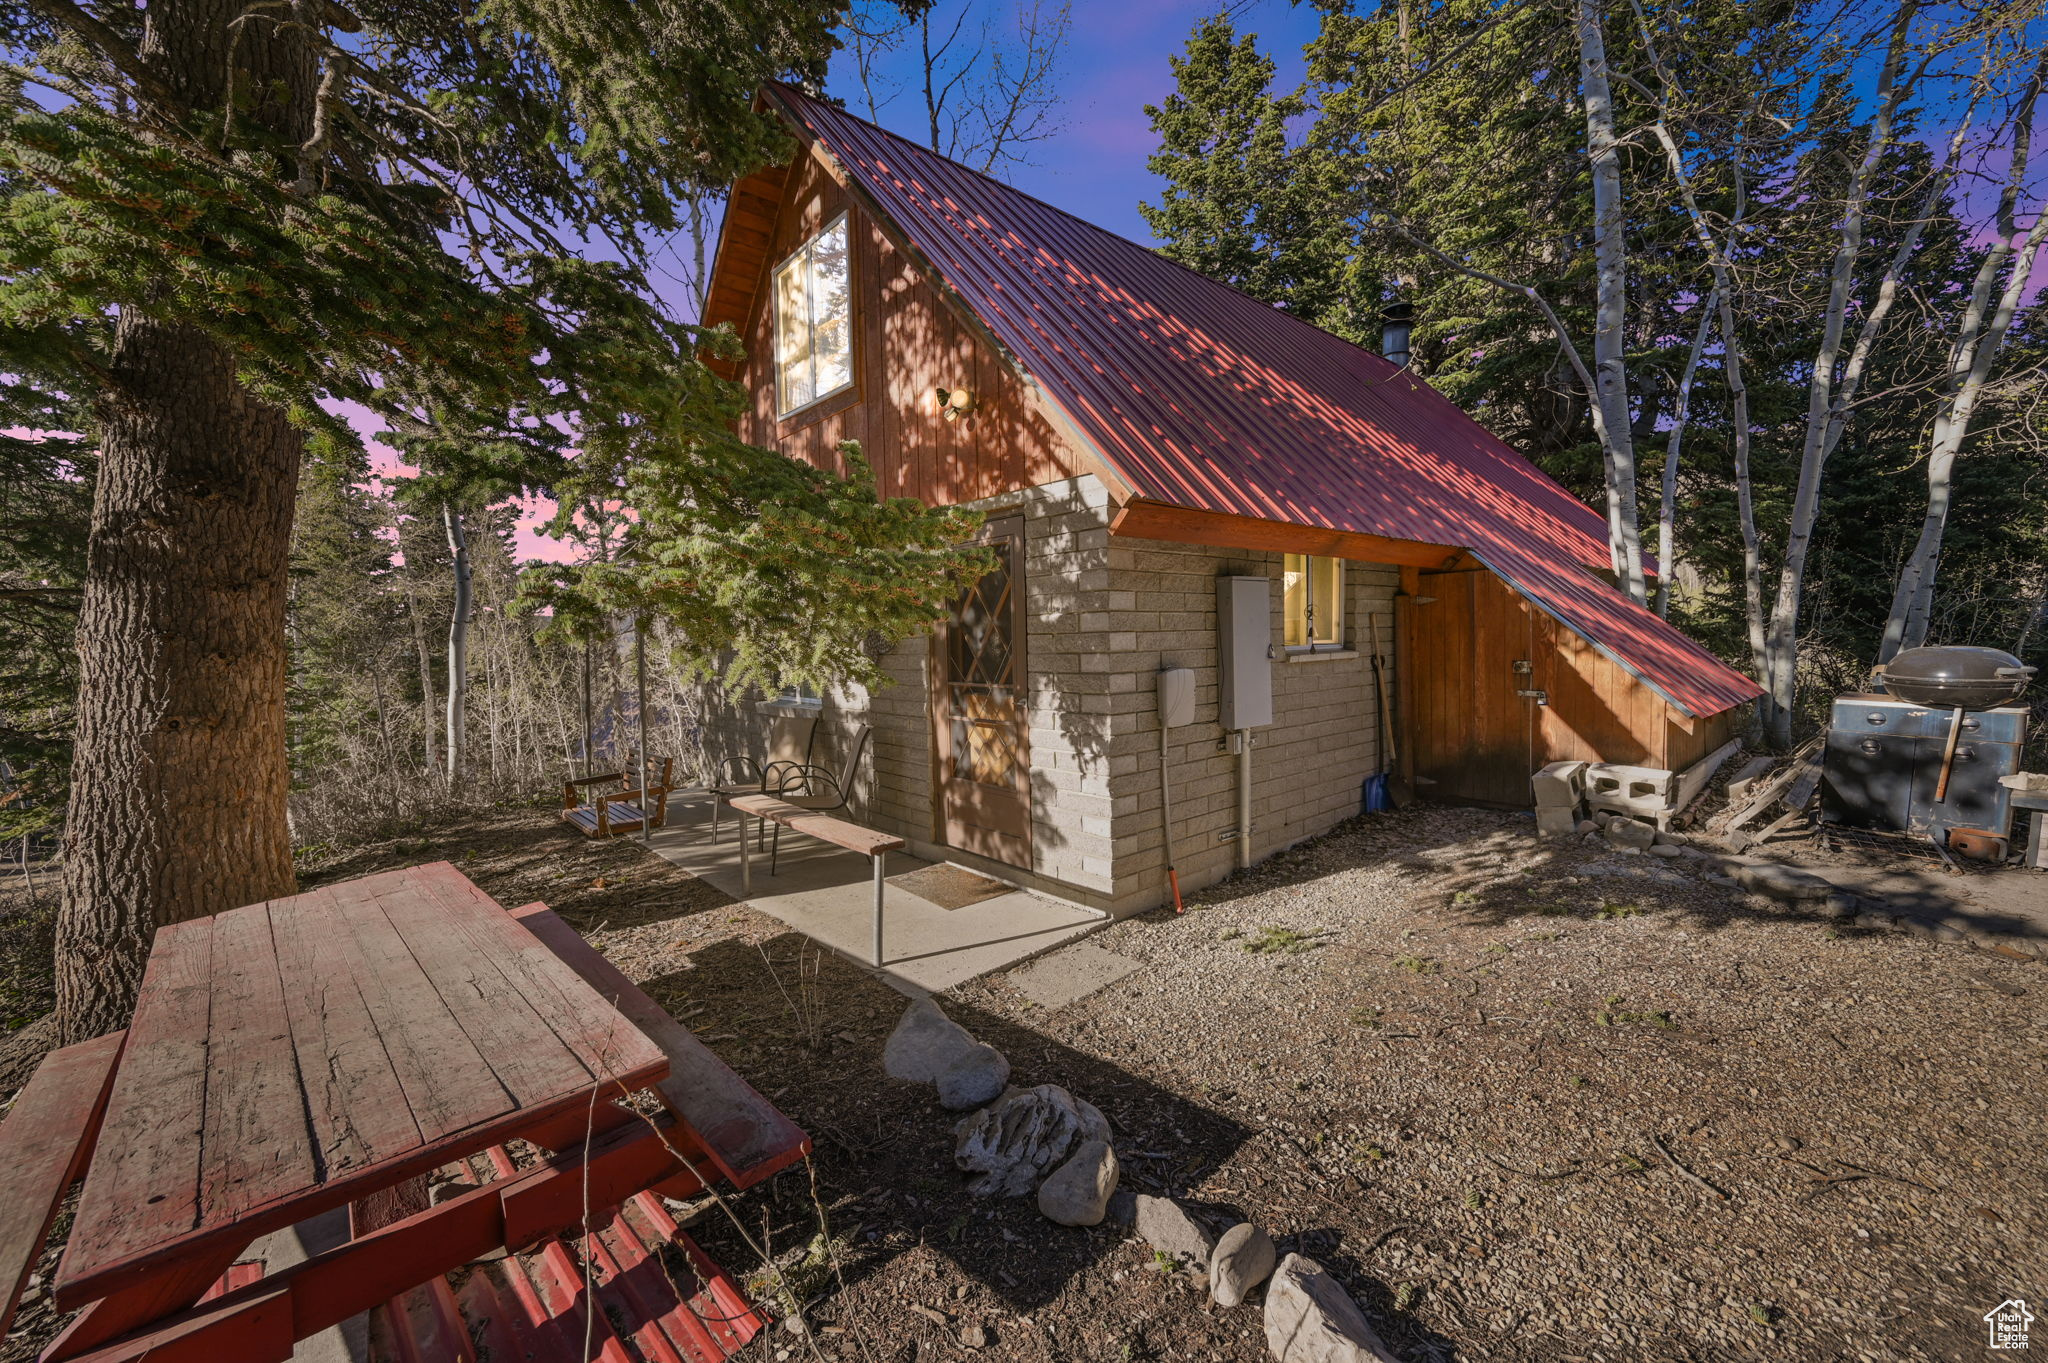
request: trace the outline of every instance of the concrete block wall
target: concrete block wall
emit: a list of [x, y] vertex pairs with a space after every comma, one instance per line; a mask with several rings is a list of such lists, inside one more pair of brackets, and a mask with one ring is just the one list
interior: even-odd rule
[[[863, 687], [837, 687], [826, 697], [814, 760], [835, 767], [858, 722], [874, 726], [853, 809], [860, 822], [909, 838], [920, 855], [955, 860], [1120, 916], [1151, 908], [1165, 899], [1155, 675], [1162, 665], [1191, 667], [1197, 672], [1196, 720], [1169, 735], [1177, 862], [1184, 891], [1212, 883], [1235, 868], [1236, 845], [1221, 836], [1236, 825], [1237, 758], [1226, 752], [1217, 718], [1216, 577], [1230, 573], [1269, 577], [1273, 644], [1282, 639], [1281, 554], [1110, 538], [1111, 499], [1098, 478], [1087, 475], [971, 504], [992, 517], [1021, 512], [1026, 519], [1026, 666], [1033, 815], [1032, 864], [1026, 873], [937, 845], [933, 811], [927, 638], [905, 641], [881, 661], [894, 684], [869, 694]], [[1377, 615], [1382, 652], [1391, 660], [1396, 567], [1347, 562], [1344, 576], [1346, 657], [1274, 658], [1275, 724], [1254, 732], [1253, 850], [1256, 860], [1323, 832], [1361, 810], [1365, 779], [1380, 768], [1379, 722], [1370, 663], [1368, 614]], [[704, 723], [706, 752], [759, 751], [768, 720], [759, 697], [723, 701], [708, 695]]]
[[1397, 567], [1347, 561], [1344, 573], [1344, 648], [1322, 656], [1282, 653], [1282, 554], [1119, 539], [1110, 547], [1111, 594], [1129, 605], [1111, 613], [1117, 665], [1132, 689], [1113, 720], [1111, 780], [1118, 875], [1110, 910], [1120, 916], [1154, 907], [1166, 898], [1154, 673], [1164, 665], [1196, 670], [1196, 720], [1168, 734], [1168, 758], [1174, 817], [1175, 860], [1184, 892], [1219, 880], [1235, 868], [1237, 809], [1237, 756], [1227, 751], [1218, 718], [1216, 578], [1229, 574], [1269, 578], [1275, 723], [1253, 732], [1253, 856], [1256, 861], [1327, 830], [1362, 810], [1364, 783], [1380, 766], [1379, 712], [1372, 674], [1369, 616], [1377, 618], [1381, 653], [1390, 661], [1385, 683], [1389, 705], [1395, 689], [1390, 660]]
[[[991, 517], [1020, 513], [1025, 517], [1026, 677], [1033, 816], [1032, 863], [1023, 879], [1039, 879], [1052, 892], [1100, 908], [1115, 895], [1108, 752], [1111, 695], [1130, 696], [1138, 680], [1115, 662], [1105, 625], [1108, 584], [1110, 497], [1098, 478], [1089, 475], [967, 504]], [[932, 799], [932, 747], [928, 714], [930, 641], [922, 636], [899, 644], [880, 663], [893, 684], [875, 690], [841, 685], [826, 694], [814, 760], [835, 768], [859, 722], [871, 723], [870, 752], [862, 764], [854, 810], [861, 823], [910, 838], [921, 855], [946, 857], [1008, 876], [1012, 869], [936, 846]], [[705, 757], [740, 751], [759, 758], [773, 704], [758, 696], [728, 697], [707, 686], [703, 700]]]

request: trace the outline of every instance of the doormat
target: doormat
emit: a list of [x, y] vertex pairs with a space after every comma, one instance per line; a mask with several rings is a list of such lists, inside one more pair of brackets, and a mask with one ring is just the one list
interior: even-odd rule
[[915, 871], [889, 877], [889, 883], [916, 895], [948, 911], [959, 909], [1012, 892], [1013, 887], [985, 876], [949, 864], [934, 864]]

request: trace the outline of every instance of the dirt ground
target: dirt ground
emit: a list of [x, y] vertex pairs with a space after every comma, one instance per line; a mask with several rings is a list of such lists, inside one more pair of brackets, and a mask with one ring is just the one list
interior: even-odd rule
[[[943, 997], [948, 1013], [1009, 1056], [1015, 1084], [1058, 1083], [1099, 1106], [1115, 1125], [1125, 1187], [1182, 1197], [1217, 1227], [1247, 1217], [1335, 1272], [1403, 1360], [1964, 1359], [1982, 1354], [1981, 1314], [2010, 1297], [2047, 1297], [2048, 969], [1959, 946], [1829, 925], [1707, 883], [1686, 864], [1535, 838], [1528, 816], [1428, 808], [1361, 820], [1164, 913], [1111, 926], [1088, 940], [1141, 965], [1100, 992], [1047, 1012], [998, 975]], [[589, 844], [539, 810], [503, 810], [303, 867], [307, 885], [445, 857], [505, 904], [550, 902], [816, 1139], [814, 1164], [698, 1214], [691, 1233], [762, 1294], [776, 1281], [753, 1248], [764, 1243], [814, 1324], [809, 1339], [776, 1327], [747, 1356], [908, 1363], [941, 1359], [1265, 1360], [1257, 1301], [1225, 1312], [1117, 1224], [1079, 1231], [1045, 1222], [1031, 1200], [978, 1201], [951, 1167], [951, 1122], [925, 1089], [886, 1080], [878, 1053], [904, 1001], [854, 967], [627, 843]]]

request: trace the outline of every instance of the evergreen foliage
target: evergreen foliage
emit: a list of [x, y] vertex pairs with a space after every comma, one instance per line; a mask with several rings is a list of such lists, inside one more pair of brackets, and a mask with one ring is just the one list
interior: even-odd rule
[[[631, 502], [639, 560], [664, 575], [635, 596], [614, 565], [588, 579], [605, 587], [579, 609], [566, 579], [548, 597], [567, 618], [623, 607], [671, 613], [701, 658], [736, 648], [746, 673], [782, 670], [812, 678], [863, 671], [867, 635], [926, 617], [975, 559], [945, 551], [966, 520], [876, 498], [865, 475], [831, 478], [731, 438], [735, 395], [702, 361], [733, 344], [672, 315], [648, 282], [649, 259], [696, 201], [791, 148], [774, 120], [749, 108], [761, 80], [820, 78], [842, 7], [834, 0], [660, 0], [563, 6], [553, 0], [500, 0], [479, 9], [390, 0], [234, 11], [32, 0], [0, 7], [0, 369], [11, 376], [5, 416], [13, 425], [72, 431], [92, 449], [102, 403], [118, 397], [110, 366], [123, 316], [192, 325], [226, 348], [250, 396], [283, 407], [309, 438], [300, 556], [294, 646], [332, 675], [387, 623], [323, 600], [316, 588], [384, 531], [353, 486], [364, 474], [360, 429], [373, 428], [424, 475], [404, 490], [404, 508], [437, 521], [443, 501], [477, 508], [522, 492], [557, 496], [572, 515], [582, 489], [605, 488]], [[293, 696], [302, 753], [329, 743], [342, 700], [303, 689]], [[10, 445], [42, 500], [76, 504], [86, 485]], [[63, 631], [47, 601], [39, 624], [14, 593], [2, 628], [54, 641]], [[76, 586], [76, 565], [48, 544], [25, 549], [60, 586]], [[61, 665], [37, 683], [63, 692]]]
[[[1414, 303], [1413, 366], [1582, 498], [1598, 502], [1602, 470], [1584, 395], [1541, 313], [1472, 270], [1538, 288], [1573, 335], [1590, 335], [1594, 296], [1591, 205], [1572, 6], [1492, 0], [1326, 4], [1301, 89], [1277, 89], [1271, 60], [1221, 16], [1197, 24], [1175, 66], [1176, 92], [1151, 110], [1165, 191], [1143, 209], [1166, 254], [1359, 343], [1376, 347], [1383, 304], [1396, 298]], [[1692, 186], [1709, 218], [1732, 239], [1766, 591], [1780, 567], [1845, 186], [1864, 145], [1863, 34], [1880, 46], [1894, 7], [1813, 8], [1732, 0], [1685, 4], [1607, 4], [1607, 52], [1623, 145], [1629, 304], [1628, 364], [1644, 497], [1652, 497], [1684, 363], [1712, 282], [1663, 153], [1651, 136], [1660, 57], [1686, 102], [1673, 112]], [[1962, 188], [1950, 184], [1905, 263], [1895, 317], [1877, 334], [1868, 376], [1826, 470], [1802, 634], [1810, 697], [1860, 684], [1925, 505], [1926, 430], [1948, 354], [1947, 322], [1984, 255]], [[2040, 489], [2048, 474], [2048, 445], [2032, 422], [2043, 375], [2037, 304], [2028, 300], [1958, 468], [1957, 507], [1940, 579], [1938, 637], [2043, 651], [2048, 562]], [[1970, 74], [1959, 54], [1975, 43], [2012, 43], [2017, 58], [1993, 73], [1973, 148], [1996, 167], [1997, 118], [2014, 105], [1996, 84], [2026, 70], [2027, 33], [2041, 39], [2038, 4], [1930, 13], [1915, 42], [1931, 67], [1875, 171], [1866, 240], [1852, 283], [1851, 335], [1922, 200]], [[1729, 658], [1748, 664], [1726, 349], [1715, 335], [1699, 361], [1678, 483], [1677, 560], [1698, 588], [1681, 596], [1674, 617]]]

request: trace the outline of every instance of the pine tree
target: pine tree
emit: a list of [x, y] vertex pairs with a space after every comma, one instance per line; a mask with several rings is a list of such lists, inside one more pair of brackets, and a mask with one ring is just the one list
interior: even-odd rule
[[[707, 0], [510, 1], [481, 10], [401, 1], [355, 8], [336, 0], [272, 10], [184, 0], [139, 7], [102, 0], [37, 0], [0, 18], [7, 45], [27, 63], [7, 84], [0, 131], [0, 371], [87, 408], [83, 434], [102, 453], [79, 618], [82, 659], [59, 956], [60, 1033], [69, 1041], [122, 1024], [157, 925], [290, 892], [285, 715], [287, 562], [301, 461], [340, 460], [357, 446], [335, 402], [359, 403], [440, 483], [433, 495], [551, 488], [604, 431], [631, 428], [637, 457], [686, 465], [731, 409], [698, 357], [709, 337], [665, 313], [646, 283], [645, 262], [684, 204], [784, 152], [786, 137], [749, 103], [762, 78], [821, 76], [839, 4], [793, 0], [734, 7]], [[723, 464], [751, 469], [780, 456], [724, 448]], [[909, 563], [897, 591], [943, 588]], [[885, 527], [920, 543], [924, 528], [908, 514]], [[812, 511], [830, 526], [832, 486], [819, 486]], [[747, 571], [707, 550], [696, 567]]]

